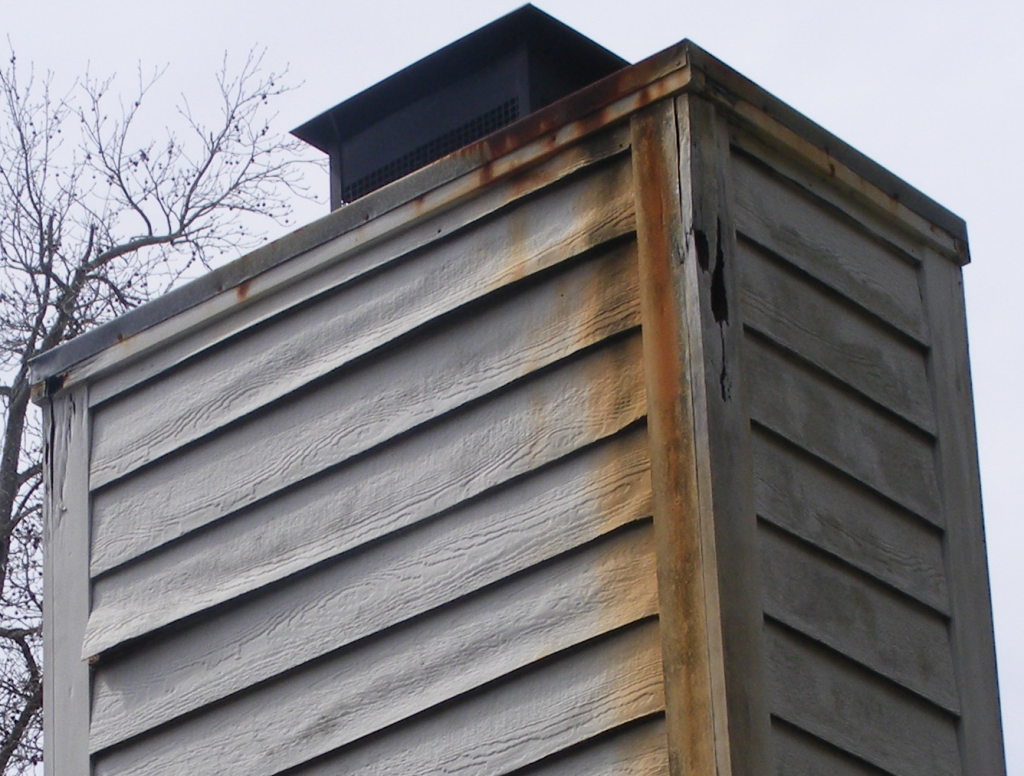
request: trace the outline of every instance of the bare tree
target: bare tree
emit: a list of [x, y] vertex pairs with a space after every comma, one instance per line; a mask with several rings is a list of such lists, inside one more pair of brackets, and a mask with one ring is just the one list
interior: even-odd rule
[[160, 293], [196, 263], [207, 266], [219, 256], [254, 245], [254, 217], [269, 217], [285, 224], [301, 177], [295, 143], [270, 133], [268, 104], [284, 90], [279, 75], [265, 72], [260, 53], [251, 53], [236, 73], [230, 72], [226, 60], [218, 75], [219, 113], [210, 123], [197, 114], [184, 98], [168, 114], [175, 129], [139, 140], [140, 111], [159, 74], [139, 75], [130, 100], [117, 96], [112, 79], [83, 78], [64, 93], [55, 93], [53, 79], [20, 69], [13, 54], [0, 68], [0, 394], [4, 416], [0, 472], [0, 773], [32, 773], [41, 758], [41, 481], [39, 423], [31, 407], [27, 362], [35, 355]]

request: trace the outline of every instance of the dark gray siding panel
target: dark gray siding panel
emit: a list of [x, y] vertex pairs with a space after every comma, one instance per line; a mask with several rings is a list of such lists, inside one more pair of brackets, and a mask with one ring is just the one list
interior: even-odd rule
[[774, 713], [791, 724], [896, 776], [956, 776], [962, 773], [956, 734], [956, 718], [879, 677], [836, 653], [821, 647], [787, 629], [769, 622], [766, 634], [769, 674], [774, 702]]
[[[938, 385], [963, 379], [936, 368], [935, 349], [947, 347], [948, 323], [934, 320], [938, 307], [925, 307], [922, 266], [933, 260], [958, 273], [949, 259], [938, 259], [908, 237], [897, 220], [876, 212], [869, 219], [859, 206], [844, 207], [844, 191], [787, 160], [744, 140], [732, 154], [745, 345], [742, 364], [751, 421], [755, 502], [758, 515], [777, 768], [778, 773], [889, 773], [901, 776], [973, 773], [975, 758], [961, 717], [978, 698], [966, 697], [960, 677], [966, 657], [951, 634], [961, 630], [955, 603], [958, 589], [980, 583], [985, 569], [950, 565], [960, 552], [949, 543], [961, 530], [964, 512], [936, 453], [943, 449], [952, 393]], [[985, 703], [995, 708], [994, 692]]]
[[934, 433], [935, 421], [926, 369], [926, 351], [911, 340], [892, 336], [892, 330], [857, 308], [846, 299], [782, 259], [774, 256], [748, 240], [742, 239], [737, 241], [742, 275], [743, 315], [745, 324], [763, 336], [794, 352], [878, 404], [898, 414], [923, 430]]
[[754, 484], [757, 514], [763, 519], [797, 536], [939, 612], [948, 613], [949, 603], [942, 545], [942, 531], [871, 491], [856, 480], [761, 427], [753, 428]]
[[865, 485], [926, 519], [941, 524], [942, 516], [931, 440], [845, 390], [844, 386], [757, 336], [748, 336], [745, 354], [745, 374], [749, 375], [751, 415], [755, 422], [860, 481]]
[[923, 267], [925, 296], [937, 336], [931, 359], [935, 405], [944, 407], [940, 422], [937, 456], [948, 513], [946, 541], [946, 555], [951, 582], [952, 637], [962, 709], [960, 736], [966, 771], [973, 773], [1005, 774], [988, 581], [970, 377], [962, 278], [958, 268], [929, 252]]
[[776, 765], [775, 773], [779, 776], [888, 776], [888, 772], [875, 767], [818, 738], [776, 718], [773, 722], [773, 737], [775, 745]]
[[732, 155], [737, 228], [746, 239], [781, 257], [895, 328], [924, 343], [928, 341], [928, 329], [913, 261], [877, 239], [848, 215], [776, 174], [760, 161], [740, 151]]
[[879, 584], [868, 575], [860, 573], [780, 531], [765, 526], [760, 535], [761, 543], [766, 614], [783, 623], [843, 653], [880, 674], [953, 712], [959, 711], [946, 618]]

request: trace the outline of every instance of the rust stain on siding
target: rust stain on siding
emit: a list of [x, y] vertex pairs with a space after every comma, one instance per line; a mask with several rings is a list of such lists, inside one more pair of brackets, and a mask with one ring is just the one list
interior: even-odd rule
[[235, 296], [238, 301], [243, 301], [248, 297], [250, 290], [251, 280], [245, 280], [235, 288]]
[[573, 94], [569, 95], [464, 149], [461, 153], [478, 154], [482, 151], [491, 160], [515, 150], [545, 134], [571, 127], [576, 129], [569, 134], [584, 134], [608, 123], [612, 104], [632, 93], [638, 93], [638, 104], [643, 105], [664, 97], [670, 88], [664, 77], [668, 72], [685, 68], [687, 59], [683, 43], [658, 54], [639, 64], [617, 71]]
[[642, 184], [637, 186], [638, 233], [648, 412], [661, 611], [663, 654], [671, 773], [719, 773], [714, 732], [714, 704], [712, 694], [697, 480], [687, 365], [687, 332], [683, 329], [680, 275], [684, 252], [677, 171], [679, 141], [675, 112], [668, 104], [633, 117], [634, 170]]
[[[608, 253], [585, 260], [602, 262], [581, 286], [572, 284], [577, 275], [568, 274], [551, 279], [560, 295], [551, 320], [537, 326], [538, 334], [562, 324], [577, 332], [576, 350], [616, 347], [606, 352], [606, 357], [594, 362], [582, 377], [588, 385], [586, 405], [581, 409], [589, 426], [614, 433], [610, 419], [642, 415], [647, 400], [643, 379], [642, 343], [639, 332], [639, 287], [635, 249], [616, 254]], [[658, 590], [652, 525], [648, 523], [639, 529], [627, 529], [646, 571], [623, 589], [623, 574], [635, 575], [639, 570], [608, 561], [595, 566], [586, 577], [603, 606], [597, 629], [607, 633], [658, 614]], [[628, 460], [622, 460], [624, 445], [605, 444], [606, 451], [589, 478], [589, 486], [599, 497], [594, 533], [602, 535], [621, 530], [624, 522], [648, 516], [653, 512], [648, 458], [643, 447]], [[620, 711], [619, 723], [625, 724], [635, 720], [638, 707], [654, 713], [664, 708], [664, 686], [660, 671], [651, 677], [651, 683], [639, 690], [626, 664], [611, 667], [621, 678], [621, 684], [611, 691], [612, 706]], [[596, 209], [621, 195], [622, 176], [596, 178], [583, 203], [584, 212]], [[625, 316], [633, 333], [621, 332], [594, 344], [595, 334], [609, 320]], [[547, 407], [535, 406], [532, 410], [532, 423], [545, 428], [565, 422]], [[645, 752], [628, 750], [636, 744], [623, 743], [625, 760], [645, 756]], [[613, 478], [624, 468], [634, 474], [618, 483]], [[634, 476], [638, 467], [646, 470], [640, 477]], [[610, 358], [619, 359], [610, 371]], [[639, 654], [629, 660], [642, 660]], [[631, 174], [626, 185], [632, 187]]]
[[[541, 144], [540, 154], [532, 162], [539, 162], [559, 149], [562, 143], [583, 137], [625, 118], [624, 113], [640, 108], [687, 87], [690, 73], [687, 61], [686, 44], [679, 44], [636, 65], [618, 71], [450, 154], [446, 158], [463, 158], [479, 164], [471, 173], [477, 186], [485, 186], [512, 171], [509, 167], [498, 162], [504, 157], [532, 143]], [[416, 200], [414, 206], [418, 213], [423, 207], [423, 202]], [[621, 103], [624, 99], [630, 102], [625, 112]]]

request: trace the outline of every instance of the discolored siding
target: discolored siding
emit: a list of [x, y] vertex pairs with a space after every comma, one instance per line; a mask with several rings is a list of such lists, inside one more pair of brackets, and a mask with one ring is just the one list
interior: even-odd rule
[[207, 296], [74, 358], [58, 352], [37, 366], [48, 406], [47, 769], [57, 776], [443, 773], [628, 776], [921, 776], [1003, 772], [959, 276], [965, 254], [961, 222], [686, 42], [624, 71], [331, 215], [284, 241], [281, 261], [244, 257]]
[[612, 129], [505, 183], [488, 204], [471, 200], [415, 226], [416, 245], [406, 229], [327, 268], [304, 285], [317, 293], [239, 310], [233, 331], [193, 333], [191, 351], [151, 359], [137, 383], [116, 374], [92, 390], [90, 611], [81, 657], [95, 656], [89, 742], [94, 774], [244, 774], [364, 772], [425, 773], [451, 769], [565, 768], [572, 757], [628, 764], [644, 775], [665, 772], [663, 745], [650, 740], [664, 706], [647, 445], [630, 159], [623, 129]]
[[[752, 440], [755, 505], [758, 519], [769, 690], [778, 773], [968, 774], [1000, 772], [998, 726], [991, 695], [983, 708], [963, 675], [969, 664], [991, 663], [991, 631], [987, 619], [985, 576], [966, 576], [957, 559], [981, 536], [975, 480], [970, 510], [944, 479], [943, 466], [970, 472], [975, 452], [958, 444], [950, 427], [970, 417], [970, 393], [950, 394], [963, 381], [942, 362], [964, 345], [942, 320], [962, 316], [962, 297], [936, 306], [926, 275], [958, 276], [955, 260], [898, 219], [863, 207], [852, 193], [805, 162], [760, 143], [754, 133], [736, 129], [729, 160], [736, 218], [736, 255], [744, 338], [741, 361]], [[967, 595], [984, 608], [967, 612], [957, 601]], [[962, 634], [977, 628], [979, 637], [968, 648]]]

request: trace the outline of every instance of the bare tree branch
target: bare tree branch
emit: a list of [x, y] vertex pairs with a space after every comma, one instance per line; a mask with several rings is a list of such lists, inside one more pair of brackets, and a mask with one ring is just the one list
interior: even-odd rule
[[[5, 735], [0, 748], [0, 773], [8, 773], [8, 766], [20, 747], [27, 731], [34, 723], [42, 706], [42, 678], [39, 673], [37, 664], [26, 639], [27, 634], [19, 636], [6, 636], [17, 644], [28, 668], [27, 693], [20, 711], [9, 731], [5, 731]], [[35, 764], [33, 757], [31, 764]]]
[[35, 355], [166, 290], [195, 262], [208, 267], [222, 256], [252, 248], [261, 238], [256, 218], [284, 221], [296, 194], [303, 194], [296, 141], [275, 136], [269, 130], [268, 105], [288, 88], [280, 83], [284, 74], [266, 71], [262, 52], [253, 51], [233, 70], [226, 56], [213, 81], [217, 96], [215, 116], [201, 116], [183, 96], [177, 106], [158, 108], [167, 117], [176, 117], [179, 126], [158, 138], [139, 127], [163, 70], [137, 71], [133, 88], [120, 98], [114, 78], [83, 77], [62, 93], [54, 87], [54, 76], [21, 67], [12, 53], [0, 67], [0, 398], [3, 409], [3, 435], [0, 441], [0, 773], [28, 774], [41, 757], [39, 715], [42, 680], [39, 670], [42, 505], [40, 424], [30, 405], [27, 362]]

